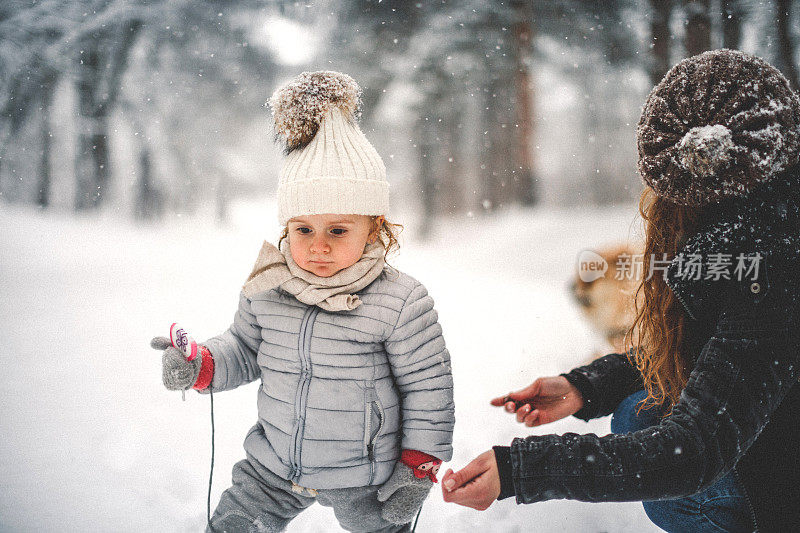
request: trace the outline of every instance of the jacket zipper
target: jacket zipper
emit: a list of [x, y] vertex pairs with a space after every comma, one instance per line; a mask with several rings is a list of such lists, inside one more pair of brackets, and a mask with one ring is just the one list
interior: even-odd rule
[[302, 472], [301, 457], [307, 401], [312, 372], [311, 368], [310, 345], [313, 323], [320, 309], [312, 305], [305, 313], [300, 328], [298, 343], [298, 351], [301, 368], [301, 373], [295, 400], [295, 423], [292, 436], [292, 448], [290, 452], [291, 469], [290, 476], [293, 481], [298, 481]]
[[[368, 440], [367, 445], [368, 459], [370, 463], [370, 473], [368, 485], [371, 485], [374, 479], [376, 469], [374, 448], [375, 444], [384, 424], [384, 416], [381, 408], [379, 407], [377, 394], [375, 390], [376, 368], [375, 356], [372, 359], [372, 376], [369, 383], [369, 389], [371, 392], [369, 397], [367, 419], [366, 423], [367, 429], [367, 436]], [[372, 437], [372, 418], [371, 413], [373, 408], [378, 408], [379, 425], [374, 437]]]
[[746, 502], [747, 502], [751, 520], [754, 527], [754, 533], [758, 533], [759, 530], [757, 521], [755, 511], [746, 488], [742, 482], [739, 474], [735, 466], [732, 470], [735, 478], [744, 495]]

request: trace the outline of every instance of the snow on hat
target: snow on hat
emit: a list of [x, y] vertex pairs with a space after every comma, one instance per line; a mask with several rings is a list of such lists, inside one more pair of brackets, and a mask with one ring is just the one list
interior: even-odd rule
[[276, 91], [269, 102], [273, 112], [276, 133], [285, 143], [287, 156], [280, 173], [278, 188], [278, 217], [281, 226], [295, 216], [330, 213], [341, 214], [386, 215], [389, 207], [388, 185], [385, 167], [380, 157], [356, 123], [361, 91], [351, 76], [331, 71], [304, 72]]
[[644, 182], [659, 195], [682, 205], [701, 206], [727, 198], [746, 195], [757, 185], [767, 181], [798, 163], [798, 151], [800, 147], [800, 100], [781, 73], [762, 59], [737, 51], [722, 49], [707, 52], [685, 59], [673, 67], [648, 96], [637, 130], [640, 173]]

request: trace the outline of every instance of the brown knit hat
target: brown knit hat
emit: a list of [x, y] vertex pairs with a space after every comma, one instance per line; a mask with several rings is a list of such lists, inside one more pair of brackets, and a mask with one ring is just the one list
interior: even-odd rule
[[640, 171], [643, 181], [659, 195], [681, 205], [700, 206], [727, 198], [746, 195], [757, 185], [769, 180], [797, 163], [800, 146], [800, 100], [779, 71], [761, 59], [738, 51], [723, 49], [707, 52], [685, 59], [673, 67], [648, 96], [637, 130]]

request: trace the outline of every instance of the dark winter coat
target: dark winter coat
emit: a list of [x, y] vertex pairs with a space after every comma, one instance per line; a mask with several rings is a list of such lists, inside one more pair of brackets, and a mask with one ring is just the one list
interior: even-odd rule
[[[800, 173], [795, 172], [754, 192], [746, 198], [721, 204], [706, 211], [700, 231], [686, 242], [683, 255], [721, 253], [735, 255], [759, 253], [763, 256], [757, 280], [692, 280], [679, 276], [679, 259], [671, 261], [666, 281], [686, 310], [690, 352], [696, 354], [690, 378], [671, 414], [656, 426], [626, 435], [543, 435], [514, 440], [510, 448], [510, 467], [502, 478], [505, 496], [515, 493], [519, 504], [562, 498], [596, 502], [656, 500], [688, 496], [706, 488], [733, 469], [746, 493], [758, 531], [799, 531], [800, 523], [800, 387], [795, 386], [800, 375], [800, 273]], [[624, 354], [612, 354], [564, 374], [583, 394], [584, 406], [575, 416], [585, 420], [611, 414], [623, 398], [642, 388], [641, 376]]]

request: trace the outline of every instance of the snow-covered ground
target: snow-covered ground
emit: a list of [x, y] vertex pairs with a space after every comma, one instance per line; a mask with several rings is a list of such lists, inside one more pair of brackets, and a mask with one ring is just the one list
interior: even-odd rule
[[[272, 207], [264, 201], [238, 205], [231, 222], [222, 229], [203, 219], [175, 219], [165, 226], [136, 226], [107, 217], [80, 219], [0, 204], [0, 391], [0, 531], [201, 531], [204, 527], [210, 451], [209, 397], [167, 392], [161, 384], [160, 354], [147, 347], [152, 335], [166, 334], [171, 321], [180, 321], [201, 341], [230, 325], [238, 298], [238, 291], [263, 240], [277, 237]], [[457, 469], [494, 444], [508, 444], [514, 436], [566, 431], [608, 433], [607, 418], [587, 424], [573, 418], [532, 430], [515, 423], [511, 416], [487, 404], [490, 398], [527, 384], [538, 376], [559, 373], [581, 363], [599, 346], [565, 292], [579, 250], [638, 235], [634, 204], [611, 209], [513, 211], [491, 218], [461, 218], [439, 222], [434, 237], [423, 244], [414, 239], [413, 225], [407, 229], [400, 255], [390, 262], [421, 280], [435, 299], [452, 357], [456, 399], [455, 457], [447, 466]], [[601, 505], [559, 500], [521, 507], [509, 500], [496, 503], [484, 513], [444, 503], [437, 489], [426, 502], [417, 531], [478, 532], [546, 531], [656, 531], [637, 503]], [[216, 448], [212, 506], [229, 483], [232, 464], [243, 457], [242, 439], [256, 418], [255, 385], [215, 396]], [[315, 505], [291, 523], [289, 531], [338, 531], [332, 511]]]

